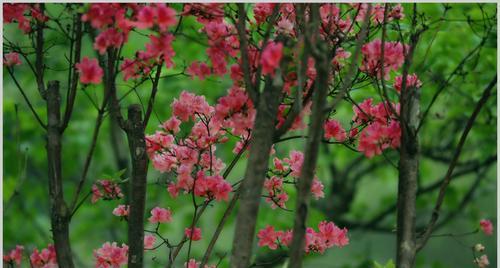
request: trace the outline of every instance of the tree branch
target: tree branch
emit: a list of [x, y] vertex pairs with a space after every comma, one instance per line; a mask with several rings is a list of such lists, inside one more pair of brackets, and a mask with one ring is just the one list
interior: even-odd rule
[[417, 245], [417, 251], [421, 250], [425, 245], [428, 240], [439, 217], [439, 213], [445, 196], [447, 187], [451, 181], [452, 175], [455, 167], [458, 162], [461, 152], [466, 140], [469, 133], [472, 128], [477, 117], [483, 106], [485, 105], [491, 94], [492, 89], [494, 88], [497, 82], [497, 76], [495, 75], [483, 92], [481, 99], [478, 102], [474, 110], [465, 127], [461, 137], [457, 146], [453, 157], [443, 181], [441, 185], [438, 197], [430, 220], [423, 234], [421, 234], [420, 238]]

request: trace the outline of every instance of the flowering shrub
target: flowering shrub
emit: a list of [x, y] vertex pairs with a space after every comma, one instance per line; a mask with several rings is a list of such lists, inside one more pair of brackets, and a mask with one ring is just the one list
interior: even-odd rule
[[[89, 85], [103, 88], [102, 106], [89, 97], [98, 112], [94, 142], [105, 116], [110, 116], [127, 135], [132, 165], [131, 179], [119, 174], [120, 179], [99, 179], [94, 181], [87, 196], [80, 198], [95, 145], [91, 149], [73, 201], [67, 205], [63, 197], [53, 198], [55, 190], [51, 188], [52, 221], [63, 219], [69, 227], [70, 220], [87, 198], [95, 205], [124, 198], [126, 192], [143, 191], [142, 200], [126, 199], [123, 204], [115, 205], [112, 213], [130, 228], [139, 228], [137, 239], [128, 243], [106, 242], [93, 251], [96, 268], [122, 267], [136, 259], [142, 264], [142, 249], [165, 256], [164, 246], [168, 248], [168, 267], [172, 266], [183, 245], [188, 245], [185, 268], [213, 268], [219, 265], [207, 265], [211, 252], [235, 204], [244, 193], [243, 180], [235, 181], [229, 176], [237, 162], [249, 155], [252, 149], [261, 147], [253, 139], [268, 130], [271, 147], [257, 153], [269, 157], [271, 163], [248, 163], [264, 167], [258, 197], [274, 210], [281, 213], [297, 210], [292, 201], [302, 184], [307, 185], [305, 201], [311, 196], [316, 201], [325, 197], [325, 184], [315, 171], [317, 151], [290, 149], [280, 145], [288, 140], [307, 138], [305, 148], [315, 141], [344, 146], [369, 158], [400, 149], [404, 122], [401, 118], [404, 105], [399, 103], [405, 94], [425, 92], [417, 73], [408, 73], [408, 69], [402, 70], [414, 45], [405, 44], [400, 25], [405, 16], [402, 4], [319, 4], [303, 9], [292, 3], [257, 3], [237, 10], [231, 4], [211, 3], [187, 3], [182, 5], [159, 3], [92, 3], [67, 9], [75, 23], [69, 36], [64, 30], [59, 18], [53, 17], [43, 4], [4, 4], [4, 24], [14, 23], [25, 34], [37, 38], [35, 67], [21, 47], [12, 46], [4, 52], [3, 65], [13, 77], [13, 70], [27, 64], [33, 70], [42, 97], [49, 102], [43, 79], [43, 30], [60, 29], [71, 44], [66, 111], [47, 115], [52, 120], [41, 126], [62, 136], [70, 119], [77, 89], [84, 89], [88, 97]], [[304, 234], [294, 234], [293, 229], [279, 230], [270, 223], [256, 233], [259, 247], [272, 250], [293, 248], [293, 236], [305, 239], [305, 254], [323, 253], [331, 247], [343, 247], [349, 245], [348, 226], [337, 226], [333, 221], [320, 221], [315, 229], [308, 226]], [[170, 107], [160, 107], [171, 116], [161, 119], [154, 109], [155, 96], [163, 90], [159, 84], [161, 80], [173, 76], [185, 76], [194, 80], [231, 80], [229, 85], [213, 95], [216, 99], [184, 90], [171, 101]], [[184, 224], [179, 234], [168, 233], [168, 239], [159, 227], [167, 229], [170, 223], [183, 224], [184, 211], [167, 208], [167, 204], [159, 204], [150, 210], [147, 220], [155, 229], [144, 229], [144, 207], [152, 207], [146, 201], [148, 160], [154, 170], [168, 178], [161, 192], [179, 203], [188, 198], [193, 209], [189, 225]], [[121, 113], [123, 101], [131, 91], [141, 98], [137, 90], [140, 85], [151, 81], [151, 94], [146, 108], [137, 114], [140, 122], [134, 120], [132, 105], [126, 120]], [[49, 244], [46, 249], [32, 251], [29, 262], [34, 267], [58, 267], [64, 246]], [[204, 211], [216, 206], [225, 206], [226, 210], [212, 237], [199, 221]], [[202, 47], [207, 57], [194, 59], [185, 56], [178, 42], [180, 38], [195, 39]], [[3, 257], [4, 263], [21, 266], [24, 247], [19, 245]], [[212, 238], [210, 245], [200, 262], [191, 250], [193, 242]], [[395, 39], [391, 34], [378, 39], [373, 33], [384, 32], [392, 25], [400, 31], [401, 38]], [[479, 227], [487, 235], [493, 235], [493, 224], [488, 220], [482, 220]], [[258, 129], [258, 115], [273, 119], [266, 129]], [[122, 192], [121, 185], [139, 181], [142, 174], [142, 186]], [[161, 124], [153, 131], [149, 132], [148, 123], [153, 113]], [[140, 36], [145, 42], [131, 53], [124, 53]], [[489, 265], [487, 255], [473, 259], [480, 268]], [[377, 94], [365, 93], [352, 97], [349, 92], [374, 88]], [[346, 103], [353, 113], [338, 110], [339, 102]], [[275, 90], [275, 99], [269, 101], [267, 93]], [[229, 160], [221, 151], [234, 152]], [[485, 247], [475, 246], [475, 252], [483, 252]], [[92, 44], [81, 46], [88, 36]], [[61, 122], [53, 123], [53, 116], [62, 118]], [[190, 27], [184, 27], [185, 20], [192, 20]], [[92, 56], [82, 47], [92, 49]], [[174, 244], [176, 235], [182, 237]], [[131, 88], [128, 94], [123, 85]], [[142, 167], [144, 173], [135, 172]], [[317, 103], [325, 101], [324, 107]]]

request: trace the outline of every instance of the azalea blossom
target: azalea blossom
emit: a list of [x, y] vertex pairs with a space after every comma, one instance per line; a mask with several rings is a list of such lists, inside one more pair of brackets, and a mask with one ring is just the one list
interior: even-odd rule
[[100, 84], [104, 73], [102, 68], [99, 65], [97, 59], [89, 59], [88, 57], [84, 57], [79, 63], [75, 64], [75, 66], [77, 70], [80, 75], [80, 82], [83, 84]]
[[151, 210], [151, 217], [149, 218], [149, 222], [152, 223], [164, 223], [171, 222], [172, 220], [172, 212], [168, 209], [157, 207], [156, 207]]
[[480, 226], [482, 231], [487, 235], [489, 236], [493, 234], [493, 229], [494, 229], [493, 225], [491, 221], [487, 219], [482, 219], [480, 222]]

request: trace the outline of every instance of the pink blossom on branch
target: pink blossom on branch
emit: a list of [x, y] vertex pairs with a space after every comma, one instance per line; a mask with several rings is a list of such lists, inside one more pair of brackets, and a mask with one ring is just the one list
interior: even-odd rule
[[88, 57], [84, 57], [81, 62], [75, 64], [75, 66], [80, 76], [80, 82], [83, 84], [100, 84], [102, 80], [102, 77], [104, 73], [102, 68], [99, 65], [97, 59], [89, 59]]
[[346, 132], [344, 128], [342, 126], [339, 121], [331, 119], [330, 119], [325, 122], [324, 127], [324, 138], [328, 140], [333, 138], [337, 141], [339, 142], [343, 142], [346, 138]]
[[16, 245], [16, 248], [12, 250], [7, 254], [3, 256], [3, 260], [5, 263], [12, 264], [12, 265], [15, 264], [19, 266], [21, 265], [22, 258], [24, 249], [24, 247], [20, 245]]
[[172, 213], [170, 209], [166, 209], [158, 207], [156, 207], [151, 210], [151, 217], [148, 219], [150, 223], [164, 223], [171, 222], [172, 220]]
[[5, 54], [4, 57], [4, 66], [8, 66], [8, 67], [16, 65], [21, 65], [22, 63], [19, 57], [19, 54], [15, 52], [10, 52], [12, 53]]
[[[422, 85], [422, 83], [418, 78], [416, 74], [408, 74], [407, 77], [406, 84], [406, 88], [410, 88], [410, 89], [414, 88], [417, 89], [421, 87]], [[395, 80], [393, 86], [396, 91], [400, 92], [402, 87], [403, 77], [402, 75], [395, 77]]]
[[154, 248], [154, 245], [156, 241], [156, 237], [153, 235], [152, 235], [149, 234], [144, 236], [144, 249], [146, 250], [150, 250]]
[[261, 56], [260, 63], [262, 66], [262, 74], [265, 75], [274, 75], [276, 69], [279, 67], [281, 59], [283, 55], [283, 44], [278, 42], [279, 43], [272, 41], [265, 46], [264, 51], [263, 51]]
[[[319, 231], [317, 233], [313, 228], [307, 227], [305, 236], [306, 240], [304, 251], [307, 253], [317, 252], [323, 254], [325, 250], [334, 246], [338, 247], [342, 247], [348, 244], [349, 240], [347, 236], [347, 229], [345, 228], [341, 229], [332, 222], [321, 221], [318, 226]], [[293, 236], [291, 231], [276, 231], [273, 226], [267, 225], [265, 228], [260, 230], [257, 234], [259, 247], [264, 247], [266, 246], [270, 249], [274, 250], [278, 248], [278, 246], [288, 246]]]
[[[382, 43], [380, 39], [375, 40], [362, 46], [363, 61], [360, 70], [368, 74], [369, 75], [378, 77], [380, 80], [382, 72]], [[402, 66], [404, 61], [404, 57], [403, 50], [407, 52], [409, 48], [405, 44], [405, 49], [402, 44], [398, 42], [385, 42], [384, 47], [384, 56], [383, 61], [384, 67], [384, 79], [388, 80], [390, 75], [390, 70], [396, 71]]]
[[128, 246], [124, 243], [121, 247], [117, 246], [116, 242], [111, 243], [107, 242], [102, 245], [102, 247], [94, 251], [95, 265], [96, 268], [118, 268], [123, 266], [127, 264], [128, 258]]
[[193, 241], [196, 241], [201, 240], [202, 236], [201, 233], [201, 229], [196, 227], [194, 227], [192, 231], [191, 228], [185, 228], [185, 229], [184, 233], [186, 237], [187, 237]]
[[113, 210], [112, 214], [116, 216], [123, 217], [127, 217], [129, 214], [129, 205], [119, 205]]
[[481, 257], [477, 258], [475, 258], [474, 263], [480, 268], [485, 268], [490, 265], [489, 259], [488, 259], [487, 255], [482, 255]]
[[31, 265], [35, 268], [56, 268], [58, 267], [57, 263], [55, 247], [51, 244], [48, 245], [48, 246], [40, 251], [37, 250], [39, 249], [34, 249], [33, 253], [30, 255], [30, 259]]
[[489, 236], [493, 234], [493, 229], [494, 229], [493, 225], [491, 221], [487, 219], [484, 219], [480, 221], [480, 227], [483, 232], [487, 235]]

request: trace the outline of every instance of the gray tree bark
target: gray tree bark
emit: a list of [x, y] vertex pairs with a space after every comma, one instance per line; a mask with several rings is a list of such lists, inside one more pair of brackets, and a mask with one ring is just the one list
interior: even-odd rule
[[256, 223], [260, 201], [260, 197], [265, 177], [266, 172], [268, 168], [269, 154], [272, 146], [276, 120], [282, 87], [281, 74], [278, 70], [273, 83], [268, 76], [264, 91], [260, 96], [257, 108], [257, 113], [252, 132], [252, 136], [250, 144], [250, 153], [244, 179], [240, 189], [240, 204], [236, 219], [236, 224], [232, 249], [231, 267], [244, 268], [248, 268], [252, 251]]
[[47, 129], [47, 143], [46, 148], [47, 152], [50, 204], [52, 235], [54, 240], [54, 244], [57, 256], [57, 261], [60, 267], [66, 267], [70, 268], [74, 267], [69, 236], [69, 231], [70, 211], [64, 199], [63, 189], [61, 156], [62, 144], [61, 145], [62, 136], [60, 128], [61, 122], [61, 109], [59, 87], [59, 81], [49, 81], [46, 98], [47, 104], [47, 114], [48, 118]]

